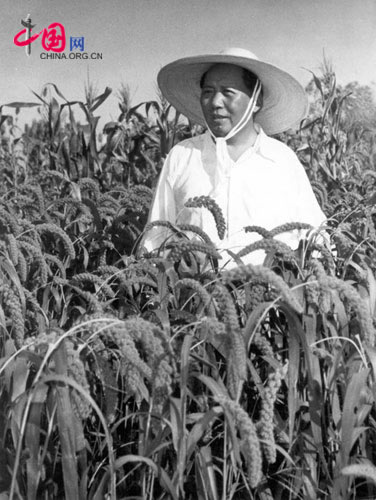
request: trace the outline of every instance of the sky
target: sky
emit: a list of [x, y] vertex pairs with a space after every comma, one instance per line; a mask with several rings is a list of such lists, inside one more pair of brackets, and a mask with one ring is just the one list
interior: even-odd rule
[[[114, 91], [96, 113], [101, 116], [101, 125], [108, 121], [117, 119], [119, 114], [117, 94], [121, 84], [129, 85], [133, 105], [156, 98], [156, 76], [162, 66], [180, 57], [217, 52], [227, 47], [242, 47], [252, 51], [262, 59], [278, 66], [289, 72], [304, 86], [310, 79], [310, 71], [319, 72], [324, 53], [333, 64], [339, 83], [344, 84], [354, 81], [372, 86], [376, 90], [376, 0], [78, 0], [0, 0], [2, 11], [2, 26], [0, 32], [0, 106], [15, 101], [38, 102], [32, 92], [40, 93], [44, 84], [52, 82], [68, 100], [84, 100], [84, 88], [88, 78], [100, 94], [108, 86]], [[42, 58], [54, 51], [46, 52], [42, 46], [42, 34], [31, 45], [31, 56], [26, 55], [25, 48], [14, 45], [14, 37], [23, 27], [20, 22], [29, 14], [35, 26], [32, 33], [38, 33], [52, 23], [60, 23], [65, 28], [67, 60]], [[84, 52], [88, 54], [88, 59], [69, 59], [71, 36], [84, 38]], [[20, 125], [31, 120], [36, 111], [23, 109], [18, 117]], [[91, 59], [91, 53], [100, 54], [100, 59]], [[74, 50], [72, 55], [78, 57], [79, 50]], [[3, 112], [8, 113], [11, 109], [4, 107]]]

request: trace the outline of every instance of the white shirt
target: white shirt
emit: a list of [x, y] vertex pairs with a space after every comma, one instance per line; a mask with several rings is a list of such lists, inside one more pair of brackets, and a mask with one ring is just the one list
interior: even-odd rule
[[[223, 256], [222, 264], [227, 263], [226, 270], [235, 265], [225, 250], [229, 249], [235, 253], [251, 243], [261, 238], [257, 233], [245, 233], [244, 227], [252, 225], [261, 226], [268, 230], [287, 222], [306, 222], [317, 228], [327, 219], [318, 204], [304, 169], [294, 152], [286, 145], [268, 136], [260, 129], [254, 146], [246, 150], [237, 161], [230, 160], [227, 176], [222, 180], [220, 186], [215, 186], [216, 177], [215, 172], [217, 163], [215, 143], [208, 132], [183, 141], [172, 148], [165, 162], [159, 179], [149, 217], [149, 221], [166, 220], [176, 224], [187, 223], [197, 225], [206, 232]], [[205, 208], [187, 208], [183, 206], [189, 198], [202, 195], [207, 196], [211, 195], [222, 209], [228, 226], [224, 240], [219, 239], [212, 214]], [[166, 228], [154, 228], [146, 234], [143, 244], [148, 251], [159, 247], [170, 233]], [[301, 231], [294, 230], [276, 237], [286, 243], [293, 249], [297, 248], [299, 240], [303, 235]], [[244, 263], [261, 264], [266, 256], [263, 251], [259, 250], [249, 254], [242, 259]]]

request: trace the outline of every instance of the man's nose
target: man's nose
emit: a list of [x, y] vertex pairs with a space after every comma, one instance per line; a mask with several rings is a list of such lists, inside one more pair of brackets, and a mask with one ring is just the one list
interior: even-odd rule
[[219, 92], [217, 92], [213, 94], [212, 99], [212, 105], [214, 108], [221, 107], [222, 107], [223, 103], [222, 94]]

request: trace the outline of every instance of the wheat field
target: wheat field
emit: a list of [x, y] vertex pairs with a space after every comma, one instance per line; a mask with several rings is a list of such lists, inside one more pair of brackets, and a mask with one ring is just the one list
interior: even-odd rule
[[[159, 250], [142, 256], [138, 251], [141, 236], [152, 227], [145, 225], [155, 182], [166, 154], [176, 142], [202, 131], [186, 123], [162, 98], [131, 107], [126, 86], [119, 92], [119, 118], [97, 131], [98, 109], [112, 92], [107, 87], [99, 96], [88, 92], [86, 102], [68, 102], [54, 84], [39, 96], [44, 117], [28, 125], [20, 138], [15, 135], [16, 124], [1, 105], [0, 201], [0, 499], [175, 499], [199, 500], [371, 499], [376, 497], [376, 427], [375, 266], [376, 107], [369, 89], [354, 83], [340, 88], [329, 65], [309, 83], [310, 113], [298, 132], [279, 136], [296, 152], [306, 168], [319, 203], [328, 217], [325, 243], [312, 231], [295, 252], [275, 237], [289, 230], [309, 229], [298, 221], [269, 230], [252, 225], [245, 229], [260, 238], [237, 254], [238, 267], [228, 271], [221, 269], [221, 257], [207, 235], [197, 226], [175, 226], [162, 220], [152, 224], [168, 228], [170, 235]], [[204, 197], [189, 204], [212, 213], [220, 236], [225, 220], [213, 200]], [[261, 248], [268, 254], [262, 266], [243, 265], [242, 256]], [[77, 107], [84, 111], [86, 123], [77, 122], [73, 111]], [[29, 103], [16, 103], [18, 111]]]

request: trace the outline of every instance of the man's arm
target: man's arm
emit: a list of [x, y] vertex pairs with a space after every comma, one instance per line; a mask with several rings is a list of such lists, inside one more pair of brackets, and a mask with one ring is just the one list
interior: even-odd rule
[[297, 221], [306, 222], [317, 228], [326, 221], [326, 217], [319, 204], [314, 193], [308, 177], [303, 166], [296, 157], [297, 162], [295, 175], [296, 185], [296, 201]]
[[[293, 201], [292, 209], [290, 217], [290, 222], [301, 222], [309, 224], [320, 231], [316, 241], [321, 244], [325, 244], [329, 241], [329, 237], [322, 226], [325, 225], [326, 217], [317, 200], [314, 193], [308, 177], [304, 168], [295, 154], [291, 150], [291, 155], [288, 159], [288, 172], [287, 176], [290, 186], [289, 195]], [[276, 237], [281, 240], [295, 250], [298, 246], [300, 240], [305, 238], [307, 234], [307, 230], [300, 230], [296, 229], [279, 235]]]

